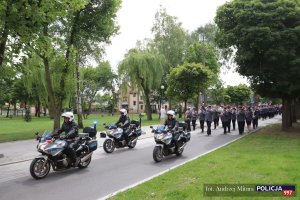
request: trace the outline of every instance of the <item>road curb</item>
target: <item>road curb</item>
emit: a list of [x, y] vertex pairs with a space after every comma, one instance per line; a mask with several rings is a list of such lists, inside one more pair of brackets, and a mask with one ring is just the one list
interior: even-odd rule
[[107, 195], [103, 197], [98, 198], [97, 200], [105, 200], [114, 196], [121, 192], [123, 192], [127, 190], [137, 186], [146, 182], [154, 178], [164, 174], [176, 168], [186, 164], [196, 159], [212, 152], [229, 145], [230, 144], [245, 137], [262, 129], [271, 124], [267, 124], [266, 126], [262, 127], [258, 127], [257, 129], [253, 130], [248, 133], [245, 133], [239, 137], [231, 141], [224, 144], [209, 151], [192, 158], [189, 160], [177, 165], [163, 171], [159, 173], [147, 178], [143, 180], [126, 187], [121, 189], [117, 191]]
[[14, 164], [17, 164], [22, 162], [26, 162], [31, 160], [33, 159], [26, 159], [22, 160], [10, 162], [0, 164], [0, 167], [3, 166]]

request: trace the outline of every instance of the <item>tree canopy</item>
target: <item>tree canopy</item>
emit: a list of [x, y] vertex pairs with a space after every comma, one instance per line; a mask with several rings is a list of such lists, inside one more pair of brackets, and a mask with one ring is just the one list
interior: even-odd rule
[[225, 94], [229, 96], [230, 98], [230, 103], [236, 104], [236, 105], [245, 103], [249, 103], [250, 98], [251, 90], [247, 85], [241, 84], [237, 86], [228, 86], [225, 90]]
[[199, 63], [195, 64], [196, 63], [185, 63], [182, 65], [171, 69], [168, 78], [168, 82], [167, 95], [176, 98], [176, 99], [185, 101], [185, 110], [186, 108], [186, 104], [187, 100], [198, 94], [201, 89], [206, 88], [209, 84], [213, 76], [213, 74], [209, 68]]
[[238, 0], [234, 0], [219, 7], [215, 21], [219, 28], [217, 40], [221, 48], [232, 48], [236, 50], [235, 61], [237, 64], [237, 70], [241, 75], [246, 76], [249, 80], [253, 89], [264, 96], [277, 97], [282, 98], [287, 110], [283, 112], [283, 129], [290, 125], [290, 113], [288, 105], [292, 97], [299, 96], [300, 86], [300, 45], [299, 41], [300, 37], [300, 6], [293, 0], [273, 0], [269, 1], [263, 0], [252, 0], [248, 1]]
[[145, 106], [148, 120], [152, 119], [150, 102], [150, 98], [151, 91], [159, 87], [163, 74], [164, 70], [163, 65], [163, 60], [162, 56], [155, 52], [151, 52], [147, 50], [133, 49], [126, 54], [125, 58], [121, 62], [118, 67], [118, 72], [121, 77], [121, 81], [125, 86], [125, 90], [129, 84], [132, 89], [137, 88], [143, 92], [146, 104]]

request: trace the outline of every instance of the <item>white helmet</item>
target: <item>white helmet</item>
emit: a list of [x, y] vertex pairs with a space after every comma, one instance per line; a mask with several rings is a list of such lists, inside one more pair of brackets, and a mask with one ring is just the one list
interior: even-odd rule
[[124, 109], [120, 109], [121, 115], [123, 113], [126, 117], [127, 113], [127, 110], [123, 108]]
[[62, 117], [70, 118], [69, 119], [70, 122], [74, 120], [74, 116], [72, 112], [66, 112], [62, 114]]
[[173, 110], [169, 110], [168, 112], [167, 110], [167, 115], [171, 115], [174, 119], [175, 117], [175, 112]]

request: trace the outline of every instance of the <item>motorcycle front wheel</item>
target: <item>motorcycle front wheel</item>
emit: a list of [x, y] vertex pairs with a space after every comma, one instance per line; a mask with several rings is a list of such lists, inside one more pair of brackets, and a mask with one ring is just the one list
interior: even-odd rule
[[112, 153], [114, 151], [115, 147], [114, 141], [111, 139], [106, 139], [103, 144], [103, 148], [106, 153]]
[[30, 169], [30, 173], [32, 177], [36, 179], [40, 179], [45, 178], [48, 174], [50, 170], [50, 165], [49, 161], [47, 161], [43, 158], [36, 158], [31, 162]]
[[155, 162], [159, 162], [163, 159], [163, 155], [161, 147], [157, 146], [155, 146], [153, 152], [153, 158]]
[[176, 156], [178, 156], [182, 155], [182, 154], [184, 150], [185, 149], [180, 147], [182, 147], [184, 143], [181, 142], [180, 141], [179, 146], [175, 151]]

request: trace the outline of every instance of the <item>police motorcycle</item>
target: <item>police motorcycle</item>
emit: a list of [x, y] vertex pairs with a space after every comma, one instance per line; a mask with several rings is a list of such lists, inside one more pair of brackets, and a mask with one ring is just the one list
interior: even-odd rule
[[164, 128], [166, 127], [164, 125], [160, 125], [156, 127], [158, 128], [153, 128], [153, 126], [149, 126], [154, 134], [154, 139], [156, 143], [156, 144], [153, 150], [153, 158], [155, 162], [161, 162], [163, 158], [172, 154], [176, 154], [176, 156], [180, 156], [182, 154], [187, 143], [190, 140], [191, 136], [190, 132], [185, 132], [184, 127], [179, 126], [176, 134], [179, 134], [177, 141], [178, 146], [177, 148], [173, 140], [174, 137], [173, 134], [175, 132], [168, 127]]
[[127, 143], [123, 134], [123, 129], [114, 124], [107, 125], [104, 123], [106, 130], [107, 128], [106, 133], [102, 132], [100, 133], [100, 137], [102, 138], [106, 138], [103, 144], [103, 148], [106, 153], [112, 153], [115, 149], [116, 148], [122, 148], [126, 147], [133, 148], [136, 146], [138, 138], [142, 134], [141, 125], [141, 121], [142, 115], [140, 115], [140, 122], [133, 120], [130, 123], [128, 137], [128, 141]]
[[[64, 149], [66, 148], [68, 144], [66, 140], [61, 137], [56, 137], [50, 132], [46, 132], [41, 135], [37, 131], [36, 135], [36, 139], [38, 142], [37, 147], [37, 151], [42, 154], [33, 159], [30, 166], [30, 173], [32, 177], [36, 179], [40, 179], [45, 178], [48, 174], [51, 168], [55, 171], [59, 171], [71, 168], [72, 166], [72, 160], [64, 153]], [[80, 163], [76, 166], [81, 169], [86, 168], [90, 164], [93, 152], [97, 149], [96, 130], [96, 124], [93, 128], [85, 128], [84, 133], [80, 133], [78, 138], [77, 136], [74, 143], [73, 148], [75, 148], [76, 156], [80, 158]]]

